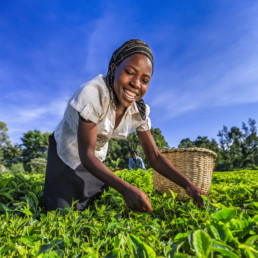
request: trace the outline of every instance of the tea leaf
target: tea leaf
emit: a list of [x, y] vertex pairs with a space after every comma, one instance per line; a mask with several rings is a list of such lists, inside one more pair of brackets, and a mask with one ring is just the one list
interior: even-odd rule
[[210, 225], [210, 229], [213, 234], [215, 238], [215, 239], [224, 241], [225, 242], [227, 241], [228, 237], [228, 229], [225, 224], [221, 225], [213, 223]]
[[208, 257], [209, 253], [210, 255], [211, 247], [211, 240], [210, 236], [204, 231], [202, 230], [198, 230], [193, 233], [192, 243], [194, 248], [194, 249], [196, 252], [198, 257]]
[[42, 245], [40, 248], [38, 255], [47, 251], [48, 251], [53, 248], [54, 245], [48, 244], [46, 245]]
[[240, 246], [244, 253], [246, 257], [255, 258], [257, 258], [258, 256], [258, 251], [253, 248], [249, 246], [243, 245]]
[[174, 255], [178, 252], [180, 248], [185, 242], [185, 240], [179, 240], [177, 241], [172, 243], [167, 249], [167, 256], [170, 257], [174, 257]]
[[120, 249], [116, 248], [114, 249], [105, 256], [105, 258], [115, 258], [119, 257], [119, 250]]
[[143, 243], [140, 239], [133, 235], [129, 235], [129, 238], [134, 249], [135, 253], [137, 257], [142, 258], [146, 257], [155, 258], [156, 256], [156, 254], [152, 248], [146, 244]]
[[249, 246], [251, 246], [256, 242], [258, 241], [258, 235], [255, 235], [250, 237], [246, 240], [245, 244]]
[[221, 221], [225, 223], [229, 221], [236, 216], [236, 209], [228, 208], [227, 209], [219, 210], [221, 211], [217, 212], [214, 218], [218, 221]]
[[32, 212], [29, 210], [25, 209], [21, 211], [23, 212], [23, 213], [29, 216], [33, 216]]
[[229, 246], [224, 243], [220, 242], [216, 240], [212, 240], [212, 249], [211, 249], [212, 251], [222, 253], [220, 254], [227, 256], [225, 257], [230, 257], [235, 258], [239, 257], [239, 255], [235, 253], [233, 248]]

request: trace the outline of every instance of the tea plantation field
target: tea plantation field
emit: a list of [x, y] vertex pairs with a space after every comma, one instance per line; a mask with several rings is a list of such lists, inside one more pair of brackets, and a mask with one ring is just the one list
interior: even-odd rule
[[82, 212], [74, 211], [70, 209], [45, 213], [42, 207], [42, 191], [44, 179], [44, 175], [19, 173], [13, 174], [0, 174], [0, 257], [258, 257], [257, 232], [258, 217], [257, 213], [258, 203], [257, 193], [258, 185], [258, 171], [214, 172], [210, 194], [211, 204], [205, 200], [206, 209], [199, 208], [191, 200], [184, 203], [175, 200], [175, 195], [160, 194], [153, 189], [152, 171], [132, 171], [124, 170], [116, 174], [145, 191], [150, 198], [153, 209], [153, 213], [138, 213], [130, 211], [127, 207], [121, 195], [112, 189], [104, 194], [94, 205]]

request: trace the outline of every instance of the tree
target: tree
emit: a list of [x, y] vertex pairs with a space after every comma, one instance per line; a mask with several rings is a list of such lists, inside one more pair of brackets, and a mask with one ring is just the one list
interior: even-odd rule
[[230, 140], [230, 146], [229, 151], [231, 160], [234, 168], [240, 168], [242, 167], [243, 155], [242, 151], [244, 140], [243, 135], [240, 129], [234, 126], [235, 127], [232, 127], [228, 133], [228, 137]]
[[201, 137], [203, 136], [199, 136], [193, 141], [191, 141], [190, 138], [186, 138], [182, 140], [178, 146], [180, 148], [194, 148], [192, 147], [204, 148], [209, 149], [217, 153], [219, 150], [218, 145], [215, 139], [213, 139], [210, 141], [207, 136]]
[[44, 173], [46, 169], [47, 161], [45, 158], [33, 158], [35, 159], [31, 159], [28, 163], [28, 167], [29, 166], [32, 173], [38, 173], [36, 174]]
[[22, 143], [22, 161], [24, 165], [25, 170], [30, 172], [33, 170], [32, 169], [29, 163], [32, 159], [38, 158], [42, 158], [46, 159], [47, 158], [48, 138], [50, 134], [51, 133], [47, 132], [42, 134], [39, 130], [35, 130], [33, 131], [29, 131], [26, 133], [24, 133], [22, 139], [21, 137]]
[[245, 132], [244, 136], [246, 136], [242, 145], [243, 161], [243, 167], [247, 167], [256, 168], [254, 167], [258, 166], [258, 139], [257, 132], [255, 124], [256, 124], [256, 121], [250, 118], [249, 118], [248, 122], [249, 126], [249, 129], [244, 122], [242, 125], [242, 127]]
[[178, 148], [190, 148], [195, 147], [193, 143], [190, 139], [191, 138], [185, 138], [181, 140], [178, 146]]
[[6, 124], [5, 123], [0, 121], [0, 146], [3, 146], [11, 142], [9, 142], [9, 137], [7, 133], [8, 129]]
[[159, 150], [166, 149], [164, 148], [169, 148], [168, 144], [165, 140], [164, 136], [162, 134], [160, 129], [158, 128], [151, 128], [151, 130], [150, 131]]
[[5, 123], [0, 121], [0, 164], [3, 164], [4, 162], [4, 155], [3, 150], [5, 146], [9, 143], [9, 137], [7, 133], [8, 129], [6, 124]]
[[9, 140], [9, 137], [7, 133], [8, 129], [6, 124], [4, 122], [0, 122], [0, 162], [2, 165], [3, 166], [11, 168], [12, 164], [16, 164], [20, 162], [21, 158], [21, 146], [17, 144], [16, 144], [13, 146]]
[[117, 162], [114, 166], [114, 162], [116, 162], [119, 158], [119, 154], [121, 151], [121, 147], [117, 140], [113, 139], [112, 138], [109, 142], [108, 151], [106, 158], [105, 163], [106, 166], [112, 168], [119, 167], [119, 164], [121, 161], [121, 158], [120, 161], [117, 165]]
[[10, 167], [14, 164], [21, 162], [21, 156], [22, 154], [21, 145], [15, 144], [14, 146], [9, 143], [3, 147], [2, 152], [4, 160], [4, 162], [3, 162], [5, 166]]
[[258, 140], [256, 127], [255, 125], [256, 123], [254, 119], [249, 118], [248, 125], [242, 122], [242, 130], [235, 126], [231, 127], [229, 131], [225, 125], [223, 128], [218, 134], [220, 145], [220, 150], [219, 152], [220, 156], [220, 160], [215, 167], [219, 170], [232, 170], [238, 168], [256, 168], [258, 165]]

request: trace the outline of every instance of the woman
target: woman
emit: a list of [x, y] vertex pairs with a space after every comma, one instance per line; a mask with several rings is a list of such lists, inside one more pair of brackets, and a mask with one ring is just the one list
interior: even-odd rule
[[152, 167], [161, 174], [184, 188], [189, 195], [201, 206], [203, 206], [201, 195], [206, 195], [172, 166], [170, 162], [160, 153], [150, 132], [149, 108], [142, 99], [148, 88], [153, 71], [153, 53], [147, 44], [139, 40], [129, 40], [116, 50], [113, 54], [109, 64], [107, 76], [100, 75], [80, 87], [69, 101], [63, 118], [50, 138], [47, 168], [44, 191], [44, 199], [47, 210], [53, 210], [60, 207], [70, 206], [73, 200], [77, 201], [75, 208], [79, 210], [84, 209], [109, 186], [121, 193], [128, 207], [135, 211], [153, 211], [150, 202], [145, 193], [136, 187], [124, 181], [107, 169], [103, 162], [107, 153], [108, 142], [111, 138], [120, 139], [125, 139], [132, 130], [136, 129], [140, 143]]

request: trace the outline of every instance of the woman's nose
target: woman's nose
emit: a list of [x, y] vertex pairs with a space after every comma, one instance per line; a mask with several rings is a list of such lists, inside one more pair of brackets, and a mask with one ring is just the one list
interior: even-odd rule
[[140, 89], [140, 80], [138, 78], [134, 78], [131, 82], [131, 84], [133, 87], [138, 89], [139, 87]]

